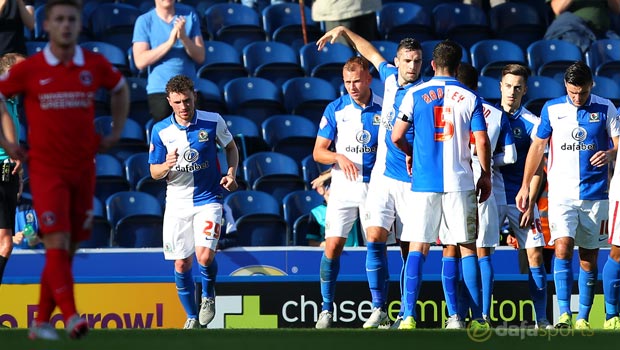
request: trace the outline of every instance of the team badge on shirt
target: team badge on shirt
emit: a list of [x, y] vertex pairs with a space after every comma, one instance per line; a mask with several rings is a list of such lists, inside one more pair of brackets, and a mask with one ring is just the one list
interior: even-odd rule
[[92, 85], [93, 81], [93, 77], [90, 71], [85, 70], [81, 72], [80, 73], [79, 78], [81, 83], [85, 86], [89, 86]]
[[373, 117], [373, 122], [372, 120], [373, 125], [380, 125], [381, 120], [381, 116], [379, 114], [375, 114]]
[[200, 142], [204, 142], [209, 141], [209, 139], [208, 132], [204, 130], [200, 130], [198, 136], [198, 141]]
[[589, 122], [600, 122], [600, 116], [598, 112], [594, 112], [596, 113], [590, 113], [589, 118]]

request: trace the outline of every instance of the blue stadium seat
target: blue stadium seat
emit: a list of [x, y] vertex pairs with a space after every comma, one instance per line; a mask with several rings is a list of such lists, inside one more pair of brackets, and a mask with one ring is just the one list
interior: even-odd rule
[[[106, 152], [123, 160], [133, 154], [148, 151], [148, 146], [145, 138], [144, 127], [134, 120], [129, 118], [126, 121], [119, 140], [116, 144]], [[94, 122], [97, 133], [104, 136], [109, 134], [111, 132], [113, 120], [111, 116], [97, 116]]]
[[89, 41], [79, 44], [82, 48], [98, 53], [102, 55], [113, 65], [120, 71], [125, 75], [130, 75], [131, 73], [125, 49], [122, 49], [116, 45], [101, 41]]
[[555, 79], [543, 76], [529, 76], [527, 84], [527, 93], [524, 95], [523, 106], [536, 115], [540, 116], [540, 112], [544, 103], [550, 99], [558, 97], [566, 94], [564, 85], [555, 80]]
[[145, 176], [139, 180], [136, 186], [135, 190], [141, 192], [149, 194], [156, 198], [160, 204], [163, 209], [166, 205], [166, 195], [167, 183], [165, 179], [156, 180], [149, 176]]
[[45, 11], [44, 6], [36, 6], [34, 13], [34, 22], [33, 39], [36, 41], [47, 41], [47, 34], [43, 28], [43, 24], [45, 17]]
[[27, 56], [30, 56], [34, 54], [43, 50], [47, 44], [47, 42], [39, 41], [26, 41], [25, 46], [26, 44], [26, 50]]
[[130, 189], [135, 191], [138, 183], [142, 178], [147, 177], [151, 178], [150, 171], [150, 166], [148, 162], [149, 155], [148, 152], [141, 152], [132, 155], [125, 159], [124, 164], [125, 172], [127, 181], [130, 185]]
[[601, 76], [594, 76], [594, 84], [591, 92], [594, 94], [611, 100], [614, 104], [616, 106], [620, 105], [620, 87], [618, 83], [611, 79]]
[[227, 113], [227, 109], [226, 104], [222, 96], [222, 93], [220, 88], [217, 84], [212, 81], [202, 78], [197, 78], [195, 82], [194, 87], [198, 95], [198, 99], [197, 106], [199, 109], [218, 113], [223, 114]]
[[240, 52], [248, 43], [259, 41], [265, 41], [265, 33], [260, 22], [260, 18], [257, 12], [246, 6], [235, 3], [221, 3], [214, 4], [207, 9], [204, 14], [204, 19], [206, 24], [206, 28], [212, 40], [224, 41], [232, 45]]
[[258, 124], [262, 123], [265, 119], [271, 115], [285, 113], [284, 106], [282, 102], [282, 94], [280, 89], [273, 83], [266, 79], [254, 77], [247, 77], [233, 79], [224, 86], [224, 99], [226, 103], [228, 111], [233, 114], [237, 114], [245, 116], [251, 119]]
[[120, 3], [102, 3], [97, 6], [95, 11], [90, 15], [90, 28], [95, 40], [107, 42], [115, 45], [119, 47], [124, 51], [132, 46], [132, 41], [134, 25], [138, 17], [142, 14], [140, 10], [132, 5]]
[[245, 180], [252, 189], [267, 192], [276, 198], [280, 200], [287, 194], [295, 190], [301, 190], [305, 189], [305, 183], [300, 175], [299, 166], [293, 158], [277, 152], [259, 152], [249, 156], [242, 163]]
[[480, 7], [457, 2], [452, 3], [442, 3], [434, 7], [433, 12], [433, 19], [437, 36], [443, 38], [448, 38], [457, 42], [467, 49], [477, 42], [491, 38], [491, 32], [486, 13]]
[[307, 77], [301, 78], [293, 78], [285, 82], [282, 87], [284, 104], [287, 113], [293, 114], [302, 115], [308, 118], [318, 125], [326, 106], [338, 97], [336, 90], [330, 83], [320, 78]]
[[306, 238], [309, 231], [309, 227], [310, 225], [309, 220], [311, 214], [307, 213], [300, 216], [296, 219], [291, 228], [292, 234], [292, 245], [297, 246], [308, 246], [308, 239]]
[[[262, 19], [265, 32], [269, 40], [272, 41], [284, 43], [290, 46], [296, 51], [304, 45], [304, 39], [302, 25], [301, 9], [299, 3], [285, 2], [267, 5], [262, 11]], [[311, 10], [308, 6], [304, 6], [304, 11], [306, 35], [307, 43], [312, 43], [317, 41], [323, 34], [319, 24], [312, 20]]]
[[[431, 40], [435, 40], [435, 32], [432, 23], [432, 16], [425, 8], [415, 3], [409, 2], [395, 2], [393, 3], [384, 3], [382, 7], [377, 13], [377, 19], [378, 29], [381, 39], [396, 42], [408, 37], [413, 37], [420, 41]], [[391, 58], [387, 59], [391, 62]]]
[[289, 240], [288, 235], [288, 227], [286, 222], [281, 215], [281, 207], [278, 201], [268, 193], [257, 191], [247, 190], [249, 191], [239, 191], [229, 194], [224, 200], [224, 204], [230, 206], [237, 228], [238, 240], [239, 246], [286, 246]]
[[512, 42], [504, 40], [489, 39], [480, 41], [471, 46], [470, 51], [472, 65], [479, 71], [481, 75], [493, 77], [497, 79], [501, 79], [501, 71], [506, 64], [515, 63], [526, 64], [526, 60], [523, 52], [519, 46]]
[[274, 115], [266, 119], [261, 126], [263, 138], [272, 151], [284, 154], [292, 158], [299, 164], [302, 159], [313, 152], [317, 131], [317, 125], [307, 118], [302, 116], [286, 114], [288, 115]]
[[315, 77], [324, 79], [330, 82], [336, 90], [342, 82], [342, 69], [345, 62], [355, 54], [351, 48], [345, 45], [337, 43], [325, 45], [322, 50], [318, 51], [315, 43], [311, 43], [303, 46], [300, 50], [300, 62], [302, 67], [305, 71], [307, 76]]
[[[423, 55], [422, 56], [422, 71], [421, 76], [427, 80], [435, 74], [432, 68], [430, 63], [432, 59], [432, 55], [433, 51], [437, 44], [443, 40], [428, 40], [420, 43], [422, 48]], [[462, 49], [462, 56], [461, 61], [470, 63], [469, 51], [459, 44]]]
[[612, 79], [619, 83], [620, 83], [620, 39], [601, 39], [595, 41], [585, 53], [585, 58], [587, 63], [593, 71], [595, 75], [607, 77]]
[[[397, 53], [398, 43], [393, 41], [381, 40], [375, 40], [370, 42], [381, 54], [390, 64], [394, 64], [394, 59]], [[371, 65], [371, 73], [374, 78], [380, 78], [378, 72], [375, 67]]]
[[107, 154], [97, 154], [95, 159], [96, 171], [95, 196], [103, 202], [111, 195], [120, 191], [126, 191], [130, 189], [130, 186], [125, 175], [122, 163], [114, 156]]
[[224, 42], [214, 40], [205, 42], [205, 60], [198, 69], [197, 74], [198, 77], [210, 80], [217, 84], [221, 88], [229, 81], [235, 78], [243, 77], [247, 77], [248, 73], [242, 63], [240, 51], [233, 46]]
[[151, 118], [148, 102], [147, 91], [146, 92], [147, 79], [139, 77], [125, 77], [130, 91], [130, 110], [129, 117], [137, 122], [144, 127]]
[[162, 247], [162, 239], [163, 211], [158, 199], [146, 193], [131, 191], [126, 191], [113, 194], [106, 201], [106, 207], [108, 220], [112, 226], [114, 231], [114, 240], [115, 244], [121, 247], [139, 248], [148, 247]]
[[495, 104], [501, 100], [500, 80], [492, 77], [484, 76], [479, 76], [478, 79], [477, 91], [480, 96], [490, 103]]
[[[250, 155], [258, 152], [269, 151], [269, 148], [265, 142], [260, 132], [258, 124], [249, 118], [244, 116], [234, 115], [223, 115], [224, 118], [230, 131], [234, 138], [239, 151], [240, 163]], [[240, 168], [237, 169], [241, 172]]]
[[582, 53], [578, 46], [570, 42], [562, 40], [540, 40], [531, 43], [527, 49], [527, 56], [528, 64], [533, 74], [537, 75], [546, 76], [553, 78], [562, 83], [566, 68], [575, 62], [582, 60]]
[[302, 176], [306, 184], [306, 188], [312, 188], [311, 182], [315, 179], [322, 173], [330, 169], [332, 165], [327, 165], [318, 163], [314, 160], [313, 155], [309, 155], [301, 161]]
[[251, 76], [267, 79], [277, 85], [282, 85], [286, 80], [296, 77], [302, 77], [306, 74], [299, 64], [299, 58], [297, 53], [289, 45], [278, 42], [255, 42], [247, 45], [243, 50], [243, 60], [246, 69]]
[[317, 192], [313, 190], [304, 190], [302, 191], [296, 191], [289, 194], [283, 198], [282, 209], [283, 207], [283, 216], [291, 229], [294, 225], [296, 220], [302, 215], [307, 214], [314, 208], [324, 203], [324, 198]]
[[536, 8], [526, 3], [505, 2], [505, 3], [491, 7], [489, 11], [490, 26], [495, 38], [504, 40], [508, 40], [513, 42], [520, 46], [524, 52], [530, 43], [542, 39], [545, 33], [547, 26], [546, 22], [540, 16]]
[[107, 219], [103, 203], [97, 197], [93, 197], [93, 227], [91, 232], [91, 236], [88, 240], [80, 242], [79, 248], [107, 248], [112, 246], [111, 238], [112, 229]]

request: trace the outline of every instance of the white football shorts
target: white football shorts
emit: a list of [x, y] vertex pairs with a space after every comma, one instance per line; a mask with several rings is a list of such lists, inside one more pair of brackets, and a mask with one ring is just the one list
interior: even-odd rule
[[366, 200], [365, 210], [362, 214], [366, 221], [367, 227], [381, 227], [389, 231], [387, 244], [395, 243], [395, 239], [400, 239], [404, 222], [409, 215], [412, 206], [407, 203], [407, 199], [411, 197], [407, 195], [411, 190], [411, 183], [396, 180], [380, 174], [372, 176]]
[[529, 228], [524, 228], [520, 227], [520, 222], [522, 214], [514, 203], [509, 205], [498, 206], [499, 216], [499, 223], [503, 223], [507, 217], [510, 228], [514, 234], [518, 242], [520, 249], [526, 249], [546, 246], [545, 245], [544, 236], [542, 232], [542, 225], [539, 212], [537, 206], [534, 207], [533, 212], [533, 222]]
[[608, 200], [586, 200], [554, 201], [549, 198], [549, 206], [548, 213], [551, 236], [549, 244], [552, 245], [556, 239], [563, 237], [570, 237], [574, 239], [575, 246], [587, 249], [595, 249], [608, 246], [607, 221], [609, 213], [609, 204]]
[[210, 203], [204, 205], [190, 208], [184, 207], [179, 208], [172, 205], [167, 206], [164, 214], [163, 229], [163, 249], [166, 260], [175, 260], [184, 259], [194, 254], [196, 246], [205, 247], [215, 251], [219, 238], [221, 230], [222, 214], [222, 205], [218, 203]]

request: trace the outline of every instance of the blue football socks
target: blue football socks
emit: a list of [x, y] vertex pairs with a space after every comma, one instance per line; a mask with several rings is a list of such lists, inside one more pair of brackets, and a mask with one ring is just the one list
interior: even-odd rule
[[556, 257], [554, 263], [554, 280], [560, 313], [560, 314], [567, 313], [571, 314], [570, 303], [573, 281], [572, 264], [571, 260], [560, 259]]
[[386, 244], [382, 242], [367, 242], [366, 268], [366, 272], [372, 299], [373, 308], [385, 308], [386, 297], [385, 293], [386, 289], [386, 278], [387, 270], [385, 265], [387, 261], [385, 249], [386, 248]]
[[213, 260], [209, 266], [199, 265], [200, 275], [201, 273], [202, 293], [202, 297], [215, 298], [215, 285], [217, 273], [218, 269], [217, 260], [213, 259]]
[[456, 257], [442, 257], [442, 272], [441, 276], [444, 295], [449, 317], [457, 313], [457, 291], [459, 278], [458, 273], [458, 261]]
[[546, 272], [544, 266], [531, 267], [530, 265], [529, 271], [528, 282], [530, 293], [534, 306], [535, 316], [537, 320], [547, 319], [546, 315], [547, 299], [546, 287], [547, 285], [547, 279]]
[[406, 274], [405, 277], [405, 291], [404, 295], [405, 303], [405, 309], [403, 317], [407, 317], [411, 316], [416, 317], [415, 313], [415, 309], [421, 284], [423, 267], [425, 259], [424, 255], [420, 252], [414, 251], [409, 253], [405, 267]]
[[335, 293], [336, 282], [339, 271], [340, 265], [340, 258], [329, 259], [323, 254], [321, 259], [320, 268], [320, 278], [321, 292], [323, 299], [322, 310], [333, 311], [333, 304]]
[[405, 312], [405, 308], [406, 304], [405, 299], [405, 294], [404, 290], [406, 270], [405, 269], [405, 265], [406, 261], [404, 257], [401, 254], [401, 259], [402, 263], [400, 272], [399, 285], [401, 304], [398, 316], [402, 318]]
[[470, 307], [473, 319], [482, 319], [481, 287], [480, 274], [477, 256], [474, 254], [461, 258], [463, 275], [463, 279], [469, 295], [470, 303]]
[[197, 306], [195, 292], [195, 286], [193, 278], [190, 270], [184, 273], [174, 272], [175, 281], [178, 295], [181, 303], [186, 313], [188, 318], [197, 318]]
[[616, 262], [612, 257], [608, 257], [607, 261], [604, 266], [602, 275], [606, 315], [606, 320], [620, 315], [618, 306], [620, 294], [620, 263]]
[[480, 270], [482, 293], [482, 311], [483, 315], [489, 316], [492, 301], [492, 297], [494, 280], [494, 272], [491, 259], [491, 256], [482, 256], [478, 260]]
[[598, 271], [595, 269], [591, 271], [586, 271], [580, 268], [580, 272], [578, 277], [579, 295], [579, 310], [576, 320], [582, 319], [589, 320], [589, 314], [592, 307], [594, 296], [594, 290], [597, 280]]

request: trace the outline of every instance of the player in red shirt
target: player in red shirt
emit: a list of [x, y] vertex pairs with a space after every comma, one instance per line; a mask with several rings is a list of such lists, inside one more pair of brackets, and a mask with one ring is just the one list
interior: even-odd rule
[[[36, 318], [30, 328], [29, 337], [53, 340], [60, 338], [49, 321], [54, 308], [58, 306], [62, 312], [68, 334], [72, 338], [79, 338], [88, 332], [88, 323], [77, 314], [73, 290], [72, 259], [80, 241], [89, 239], [92, 225], [92, 207], [95, 183], [95, 168], [94, 159], [97, 151], [105, 151], [119, 139], [128, 113], [129, 103], [128, 87], [122, 75], [101, 55], [82, 49], [76, 44], [81, 27], [81, 2], [76, 0], [48, 0], [45, 6], [44, 29], [48, 32], [49, 42], [45, 49], [13, 67], [9, 73], [0, 77], [0, 100], [18, 94], [23, 96], [27, 121], [29, 149], [28, 155], [30, 181], [35, 210], [39, 216], [40, 229], [46, 250], [46, 261], [42, 273], [39, 305]], [[94, 126], [94, 94], [101, 86], [111, 92], [111, 111], [114, 123], [110, 134], [102, 138], [96, 134]], [[17, 144], [0, 140], [11, 157], [23, 160], [25, 153]]]

